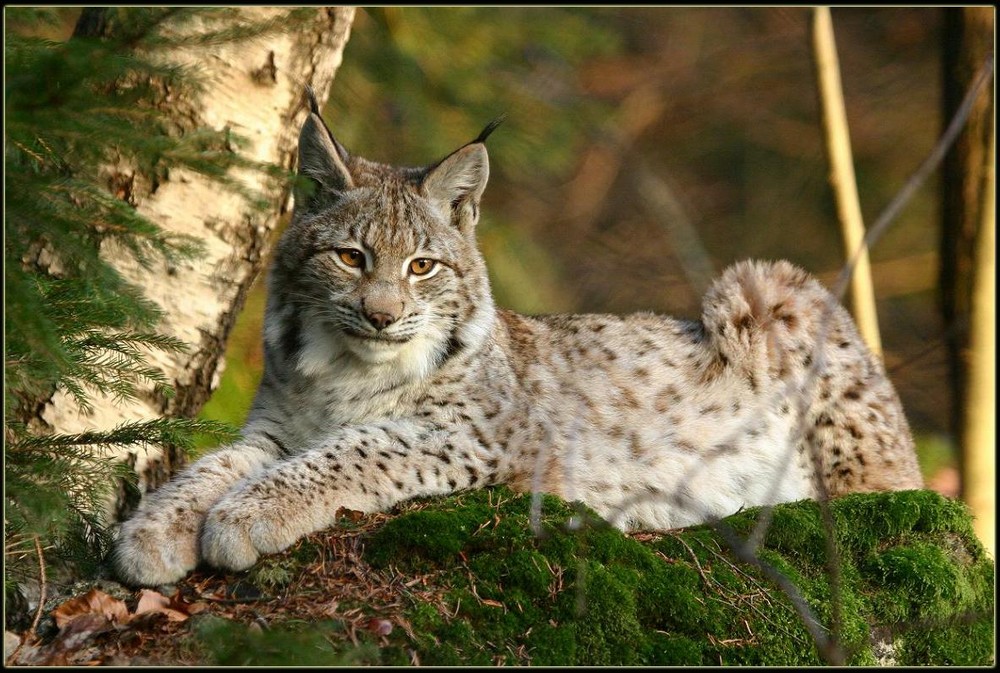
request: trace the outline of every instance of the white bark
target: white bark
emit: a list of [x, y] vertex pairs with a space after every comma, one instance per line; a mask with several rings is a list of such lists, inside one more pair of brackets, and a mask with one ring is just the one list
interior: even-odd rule
[[[144, 271], [110, 248], [101, 251], [165, 311], [160, 330], [189, 344], [189, 353], [177, 354], [152, 353], [150, 360], [162, 369], [178, 393], [172, 400], [159, 398], [150, 391], [139, 402], [122, 404], [106, 398], [94, 399], [94, 413], [85, 415], [65, 391], [57, 391], [37, 417], [49, 430], [62, 433], [110, 429], [122, 422], [162, 417], [195, 415], [219, 381], [225, 341], [250, 285], [262, 267], [266, 249], [282, 214], [289, 208], [290, 184], [267, 190], [262, 175], [244, 170], [238, 177], [257, 192], [265, 194], [272, 207], [255, 213], [241, 196], [200, 175], [176, 169], [153, 189], [141, 175], [129, 176], [136, 209], [167, 231], [197, 237], [205, 243], [205, 255], [170, 269], [163, 263], [152, 272]], [[354, 8], [316, 8], [315, 17], [294, 29], [225, 44], [185, 48], [170, 53], [170, 61], [196, 66], [204, 79], [203, 93], [195, 100], [167, 100], [168, 105], [184, 112], [184, 128], [204, 127], [229, 129], [252, 143], [241, 152], [249, 158], [291, 169], [295, 162], [298, 132], [308, 110], [303, 88], [311, 84], [319, 100], [325, 101], [340, 63], [354, 14]], [[147, 452], [136, 456], [136, 469], [146, 487], [169, 475], [174, 457]], [[242, 7], [238, 11], [246, 21], [262, 21], [288, 12], [288, 8]], [[201, 30], [210, 26], [185, 23], [175, 31]]]

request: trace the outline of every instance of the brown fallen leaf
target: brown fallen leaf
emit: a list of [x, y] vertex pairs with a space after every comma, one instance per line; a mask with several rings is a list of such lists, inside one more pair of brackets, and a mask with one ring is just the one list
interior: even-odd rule
[[87, 665], [97, 665], [102, 663], [102, 657], [86, 655], [87, 661], [79, 661], [79, 654], [95, 636], [113, 630], [121, 631], [134, 627], [134, 622], [151, 618], [163, 614], [168, 621], [181, 622], [208, 607], [203, 603], [186, 603], [178, 590], [169, 598], [155, 591], [146, 589], [142, 590], [134, 613], [130, 613], [123, 601], [112, 597], [98, 589], [92, 589], [85, 594], [70, 599], [57, 606], [51, 613], [59, 631], [51, 643], [33, 653], [31, 657], [21, 656], [18, 661], [23, 664], [60, 665], [80, 664]]
[[170, 621], [183, 621], [187, 619], [189, 615], [183, 612], [171, 608], [171, 602], [169, 598], [155, 591], [147, 589], [143, 589], [140, 594], [139, 600], [134, 613], [136, 617], [146, 614], [165, 614]]
[[187, 604], [181, 597], [179, 589], [169, 598], [153, 590], [143, 589], [140, 594], [139, 600], [133, 616], [137, 617], [146, 614], [165, 614], [170, 621], [184, 621], [194, 614], [206, 609], [205, 605], [201, 603]]
[[76, 607], [72, 606], [64, 612], [72, 614], [63, 618], [65, 620], [54, 640], [46, 646], [39, 649], [32, 662], [22, 657], [19, 663], [52, 666], [71, 664], [70, 658], [74, 653], [83, 648], [97, 635], [118, 628], [113, 620], [101, 612], [72, 612], [85, 603], [81, 600]]
[[61, 604], [51, 612], [58, 628], [62, 629], [76, 618], [87, 615], [101, 615], [110, 623], [126, 624], [130, 618], [127, 607], [123, 601], [116, 599], [97, 589], [92, 589], [84, 595], [72, 598]]
[[339, 507], [335, 513], [335, 519], [346, 518], [355, 523], [362, 519], [365, 514], [361, 511], [349, 509], [344, 507]]

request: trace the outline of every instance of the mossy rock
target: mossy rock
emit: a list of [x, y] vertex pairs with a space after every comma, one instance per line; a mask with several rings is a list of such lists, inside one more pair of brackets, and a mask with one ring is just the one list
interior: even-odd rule
[[[970, 514], [963, 504], [929, 491], [850, 495], [822, 507], [810, 501], [742, 511], [717, 523], [668, 532], [626, 535], [608, 526], [583, 506], [548, 496], [537, 498], [499, 487], [408, 503], [389, 513], [360, 518], [306, 538], [281, 554], [265, 557], [247, 576], [201, 576], [194, 583], [219, 583], [237, 606], [245, 583], [255, 598], [244, 610], [222, 606], [212, 615], [198, 615], [186, 641], [198, 661], [226, 665], [580, 665], [740, 665], [807, 666], [833, 663], [990, 666], [994, 661], [994, 564], [973, 533]], [[745, 552], [747, 539], [760, 539], [753, 554]], [[803, 613], [816, 620], [808, 629]]]
[[[665, 534], [628, 536], [605, 525], [586, 509], [546, 496], [533, 527], [532, 497], [497, 487], [429, 501], [425, 507], [390, 520], [366, 539], [365, 560], [375, 567], [405, 573], [433, 573], [445, 590], [444, 609], [413, 601], [406, 613], [415, 638], [396, 633], [380, 651], [380, 663], [409, 663], [414, 652], [423, 665], [525, 664], [542, 665], [820, 665], [831, 661], [821, 653], [792, 602], [759, 566], [738, 561], [725, 539], [744, 538], [760, 520], [762, 509], [751, 509], [725, 519], [720, 526], [700, 526]], [[994, 654], [994, 565], [973, 533], [967, 507], [929, 491], [849, 495], [831, 502], [826, 516], [814, 501], [777, 506], [756, 556], [793, 583], [817, 619], [824, 638], [836, 631], [846, 664], [992, 665]], [[839, 557], [833, 583], [826, 552], [832, 545]], [[822, 521], [833, 520], [833, 539], [829, 541]]]

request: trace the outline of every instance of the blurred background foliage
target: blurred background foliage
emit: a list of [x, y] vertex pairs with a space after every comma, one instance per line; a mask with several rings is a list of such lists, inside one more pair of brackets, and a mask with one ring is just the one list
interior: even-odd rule
[[[656, 311], [694, 319], [700, 314], [700, 298], [711, 275], [740, 258], [788, 258], [832, 285], [844, 257], [827, 175], [810, 44], [808, 8], [686, 8], [387, 7], [360, 10], [324, 114], [335, 135], [352, 152], [377, 161], [407, 165], [429, 164], [471, 139], [498, 113], [509, 117], [488, 142], [492, 167], [479, 234], [498, 304], [527, 313]], [[863, 214], [870, 224], [930, 150], [941, 131], [940, 9], [900, 8], [836, 8], [833, 15]], [[886, 364], [903, 400], [920, 446], [925, 473], [933, 477], [954, 464], [947, 424], [949, 405], [942, 325], [935, 294], [940, 192], [934, 181], [925, 186], [871, 252]], [[242, 424], [260, 374], [263, 283], [259, 282], [232, 336], [221, 386], [203, 412], [205, 417]], [[938, 486], [953, 492], [946, 478]]]

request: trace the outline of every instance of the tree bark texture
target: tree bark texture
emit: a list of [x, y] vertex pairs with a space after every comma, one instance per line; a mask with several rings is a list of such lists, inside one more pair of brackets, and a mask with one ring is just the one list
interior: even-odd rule
[[[159, 264], [151, 273], [108, 246], [101, 252], [165, 311], [159, 330], [189, 344], [187, 354], [150, 353], [149, 362], [160, 367], [177, 392], [171, 400], [149, 392], [135, 403], [95, 398], [93, 414], [83, 414], [70, 395], [58, 390], [42, 407], [36, 420], [51, 432], [70, 433], [93, 429], [109, 430], [121, 422], [196, 415], [218, 383], [224, 363], [222, 358], [227, 337], [251, 285], [263, 266], [268, 246], [281, 217], [290, 208], [290, 182], [267, 182], [261, 173], [247, 170], [231, 175], [265, 197], [270, 207], [255, 211], [241, 195], [204, 176], [183, 170], [171, 170], [167, 177], [154, 180], [119, 166], [113, 178], [120, 195], [167, 232], [192, 236], [204, 241], [205, 254], [177, 265]], [[316, 8], [314, 15], [291, 30], [276, 31], [245, 40], [177, 49], [168, 55], [172, 62], [196, 67], [205, 84], [195, 99], [183, 99], [174, 92], [164, 91], [163, 105], [179, 120], [180, 133], [198, 128], [226, 129], [251, 143], [240, 151], [249, 159], [292, 169], [296, 160], [298, 131], [308, 111], [304, 86], [311, 85], [320, 101], [326, 100], [350, 33], [355, 8]], [[168, 478], [181, 459], [180, 452], [147, 450], [128, 456], [140, 477], [140, 487], [149, 488]], [[76, 31], [93, 35], [114, 29], [97, 10], [85, 10]], [[239, 18], [248, 22], [267, 21], [289, 11], [288, 7], [239, 7]], [[167, 28], [183, 32], [219, 28], [200, 19]]]

